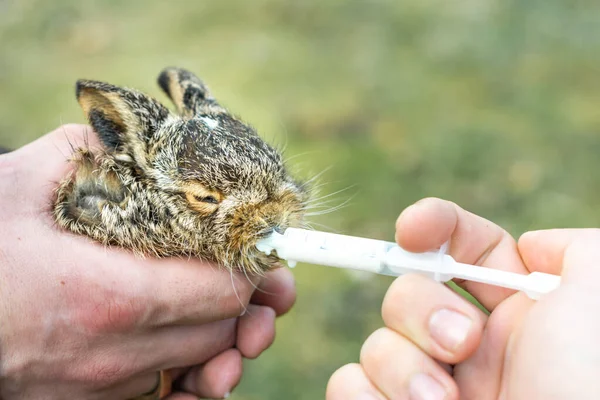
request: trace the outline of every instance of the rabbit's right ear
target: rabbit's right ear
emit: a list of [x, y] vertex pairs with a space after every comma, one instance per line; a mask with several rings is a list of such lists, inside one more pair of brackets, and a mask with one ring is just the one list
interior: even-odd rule
[[164, 122], [170, 114], [169, 110], [157, 101], [142, 93], [129, 89], [118, 87], [107, 83], [87, 80], [78, 80], [76, 86], [76, 96], [89, 122], [106, 148], [110, 152], [125, 152], [136, 158], [143, 157], [142, 151], [149, 140]]
[[181, 68], [173, 67], [167, 67], [159, 74], [158, 83], [162, 90], [166, 93], [176, 106], [179, 113], [186, 118], [192, 118], [197, 115], [206, 114], [215, 114], [226, 113], [226, 110], [220, 106], [210, 92], [207, 86], [195, 75], [189, 71]]

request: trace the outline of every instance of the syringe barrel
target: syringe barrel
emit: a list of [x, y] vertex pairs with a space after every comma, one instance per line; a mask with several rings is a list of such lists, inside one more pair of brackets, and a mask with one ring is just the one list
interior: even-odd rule
[[443, 274], [445, 255], [436, 252], [418, 253], [412, 253], [404, 250], [395, 243], [391, 242], [323, 232], [307, 231], [302, 229], [288, 228], [284, 235], [287, 242], [294, 245], [278, 248], [278, 255], [284, 259], [313, 264], [324, 265], [341, 268], [362, 270], [382, 274], [396, 276], [411, 272], [415, 272], [425, 274], [439, 281], [447, 281], [453, 277]]
[[387, 269], [390, 269], [394, 275], [399, 275], [409, 273], [420, 273], [431, 277], [438, 281], [443, 282], [448, 281], [454, 277], [449, 274], [445, 273], [446, 267], [455, 261], [449, 256], [439, 252], [433, 252], [415, 253], [409, 252], [394, 244], [387, 252], [384, 258], [383, 262]]
[[388, 250], [395, 243], [378, 240], [362, 238], [330, 233], [309, 231], [289, 227], [285, 232], [284, 236], [294, 246], [286, 246], [282, 249], [278, 249], [278, 255], [283, 259], [319, 265], [324, 265], [341, 268], [365, 270], [376, 273], [381, 273], [382, 267], [382, 260]]

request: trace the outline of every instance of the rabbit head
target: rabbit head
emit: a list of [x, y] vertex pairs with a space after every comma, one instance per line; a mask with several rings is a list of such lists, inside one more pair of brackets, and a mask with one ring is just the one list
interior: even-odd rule
[[273, 266], [277, 259], [260, 253], [254, 247], [257, 240], [273, 231], [301, 225], [308, 198], [308, 188], [289, 174], [279, 151], [262, 140], [253, 128], [232, 115], [215, 100], [203, 82], [190, 72], [179, 68], [167, 68], [159, 74], [158, 83], [176, 106], [177, 113], [172, 112], [156, 100], [138, 91], [92, 80], [78, 80], [76, 87], [76, 96], [90, 124], [98, 136], [103, 147], [99, 152], [81, 148], [74, 154], [75, 169], [58, 187], [54, 213], [59, 226], [108, 244], [129, 248], [142, 255], [169, 256], [191, 256], [215, 261], [230, 268], [241, 268], [249, 272], [261, 273]]

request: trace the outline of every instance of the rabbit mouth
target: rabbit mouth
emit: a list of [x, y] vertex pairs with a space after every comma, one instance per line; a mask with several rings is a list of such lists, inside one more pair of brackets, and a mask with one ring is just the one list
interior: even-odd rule
[[275, 249], [271, 254], [267, 255], [262, 252], [257, 251], [255, 257], [256, 257], [255, 261], [260, 267], [262, 271], [258, 274], [263, 274], [267, 272], [286, 267], [285, 260], [280, 259]]
[[263, 269], [267, 271], [282, 266], [282, 261], [277, 255], [276, 251], [273, 251], [269, 256], [261, 252], [255, 252], [256, 261], [263, 266]]
[[274, 226], [276, 227], [271, 227], [260, 230], [256, 235], [256, 240], [264, 239], [265, 238], [272, 234], [274, 232], [278, 232], [276, 233], [282, 234], [285, 232], [285, 228], [284, 228], [280, 226]]
[[285, 231], [285, 227], [279, 226], [264, 228], [256, 233], [251, 245], [252, 249], [250, 253], [253, 260], [260, 268], [264, 272], [284, 266], [281, 258], [279, 258], [275, 250], [268, 255], [254, 247], [256, 242], [269, 236], [274, 232], [282, 233]]

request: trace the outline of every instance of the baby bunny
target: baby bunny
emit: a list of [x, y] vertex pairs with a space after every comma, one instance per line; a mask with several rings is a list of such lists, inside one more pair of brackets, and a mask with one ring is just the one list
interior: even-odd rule
[[257, 240], [273, 231], [301, 225], [308, 198], [307, 186], [291, 177], [278, 151], [264, 142], [251, 127], [232, 115], [215, 100], [203, 82], [190, 72], [179, 68], [166, 68], [158, 76], [158, 84], [176, 105], [178, 116], [154, 99], [137, 91], [91, 80], [79, 80], [76, 85], [76, 98], [103, 145], [103, 150], [94, 153], [88, 149], [78, 149], [74, 154], [75, 169], [57, 188], [54, 216], [60, 226], [76, 233], [86, 235], [104, 244], [124, 247], [140, 255], [196, 257], [212, 261], [231, 269], [240, 269], [247, 273], [263, 273], [277, 265], [277, 258], [259, 253], [254, 246]]

